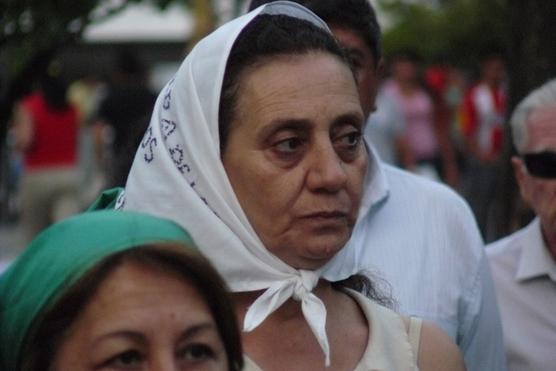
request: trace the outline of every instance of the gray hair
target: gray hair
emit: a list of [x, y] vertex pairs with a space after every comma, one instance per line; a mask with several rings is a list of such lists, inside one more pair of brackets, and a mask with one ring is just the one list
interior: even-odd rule
[[556, 103], [556, 79], [552, 79], [528, 94], [517, 106], [514, 110], [510, 120], [514, 145], [519, 153], [523, 153], [524, 152], [527, 139], [527, 120], [530, 113], [535, 109], [549, 104]]

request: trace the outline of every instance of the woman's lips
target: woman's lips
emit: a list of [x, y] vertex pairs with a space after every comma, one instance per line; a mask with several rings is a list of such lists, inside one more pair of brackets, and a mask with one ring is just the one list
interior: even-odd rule
[[301, 219], [306, 222], [313, 224], [319, 227], [331, 227], [346, 226], [348, 218], [348, 213], [340, 211], [321, 211], [319, 212], [315, 212], [303, 215]]

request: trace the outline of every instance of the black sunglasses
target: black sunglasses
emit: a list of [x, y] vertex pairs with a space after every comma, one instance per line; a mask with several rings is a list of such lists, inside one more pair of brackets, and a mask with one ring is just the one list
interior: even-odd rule
[[546, 151], [542, 152], [522, 155], [525, 165], [529, 174], [535, 177], [541, 178], [552, 179], [556, 179], [556, 152], [550, 151]]

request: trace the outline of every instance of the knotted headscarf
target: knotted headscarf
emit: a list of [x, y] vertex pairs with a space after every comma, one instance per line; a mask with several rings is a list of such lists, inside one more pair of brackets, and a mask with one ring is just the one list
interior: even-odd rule
[[70, 218], [51, 227], [40, 234], [33, 241], [0, 278], [0, 370], [19, 370], [25, 340], [35, 320], [51, 306], [72, 284], [78, 280], [91, 268], [105, 257], [132, 247], [153, 243], [168, 242], [180, 243], [193, 246], [190, 236], [179, 226], [171, 221], [144, 214], [133, 212], [105, 211], [95, 211]]
[[[326, 310], [322, 301], [311, 292], [321, 277], [331, 281], [339, 281], [359, 272], [355, 251], [348, 245], [325, 266], [316, 271], [300, 270], [292, 268], [267, 250], [250, 224], [234, 193], [221, 160], [218, 121], [221, 89], [227, 61], [231, 48], [242, 29], [260, 14], [281, 14], [305, 20], [328, 32], [326, 24], [306, 8], [288, 1], [278, 1], [263, 6], [224, 25], [199, 42], [184, 61], [173, 79], [167, 84], [158, 97], [149, 127], [135, 157], [126, 186], [125, 193], [116, 206], [123, 209], [144, 211], [175, 220], [189, 231], [204, 255], [213, 263], [232, 291], [238, 292], [264, 290], [263, 294], [249, 307], [243, 325], [244, 332], [254, 329], [287, 300], [293, 298], [301, 302], [303, 314], [325, 354], [325, 364], [329, 364], [329, 344], [325, 330]], [[359, 216], [367, 212], [372, 200], [365, 195]]]

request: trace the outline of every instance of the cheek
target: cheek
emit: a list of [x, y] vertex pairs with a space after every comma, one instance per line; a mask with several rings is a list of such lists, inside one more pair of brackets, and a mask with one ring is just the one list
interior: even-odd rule
[[528, 195], [532, 202], [532, 207], [536, 213], [542, 216], [552, 218], [556, 213], [556, 186], [553, 182], [547, 183], [535, 182], [537, 183], [531, 182], [534, 183], [530, 185]]
[[259, 160], [255, 161], [239, 171], [235, 172], [233, 187], [239, 202], [252, 225], [257, 229], [278, 227], [282, 225], [285, 217], [288, 218], [289, 212], [295, 205], [297, 199], [300, 193], [303, 177], [298, 169], [295, 171], [277, 171], [275, 167], [271, 166], [265, 166], [265, 159], [259, 158]]

